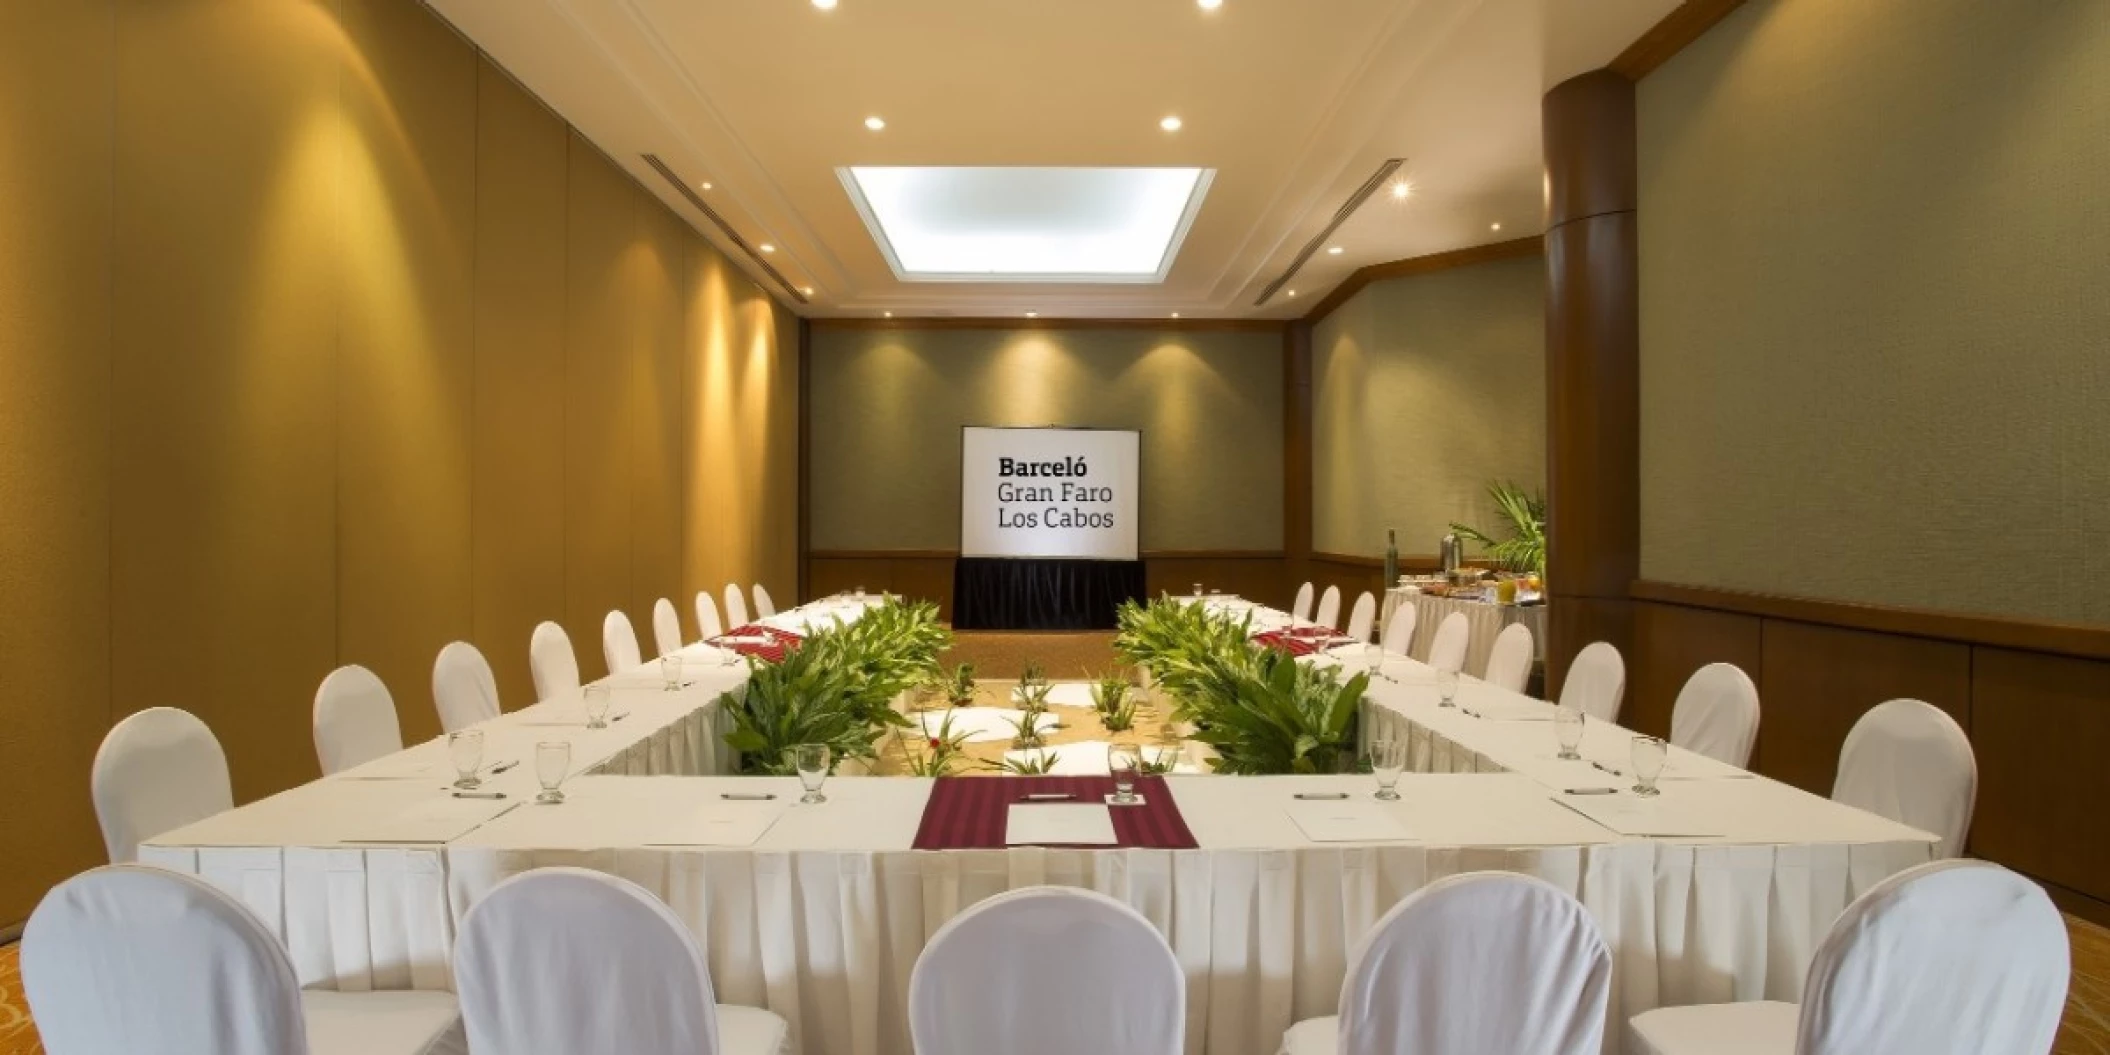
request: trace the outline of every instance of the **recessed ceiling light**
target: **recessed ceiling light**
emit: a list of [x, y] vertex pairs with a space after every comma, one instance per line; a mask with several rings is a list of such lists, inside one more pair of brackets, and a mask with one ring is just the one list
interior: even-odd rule
[[1293, 289], [1287, 291], [1287, 297], [1293, 298], [1297, 296], [1297, 292]]
[[883, 317], [889, 318], [893, 318], [893, 313], [890, 311], [883, 312]]
[[1034, 311], [1028, 311], [1024, 313], [1026, 318], [1032, 319], [1038, 317], [1038, 313]]
[[714, 184], [708, 181], [704, 181], [699, 184], [701, 190], [705, 191], [709, 191], [714, 188]]
[[1204, 10], [1214, 10], [1219, 9], [1222, 5], [1223, 0], [1197, 0], [1198, 6]]
[[1493, 231], [1501, 231], [1502, 225], [1498, 222], [1490, 224], [1490, 229]]
[[770, 243], [761, 243], [757, 248], [764, 253], [775, 253], [776, 247]]
[[823, 11], [832, 10], [836, 8], [838, 0], [812, 0], [813, 6]]
[[1409, 182], [1402, 180], [1392, 184], [1391, 189], [1392, 196], [1397, 199], [1404, 199], [1410, 196], [1413, 187]]
[[875, 115], [865, 118], [863, 123], [867, 129], [875, 132], [883, 130], [886, 126], [886, 122], [880, 117]]
[[[1174, 319], [1179, 319], [1182, 315], [1178, 312], [1170, 312], [1170, 317]], [[1203, 6], [1214, 6], [1206, 4]]]
[[1180, 117], [1176, 116], [1166, 116], [1160, 122], [1161, 129], [1168, 132], [1175, 132], [1180, 130], [1184, 126]]
[[806, 287], [802, 287], [802, 293], [808, 296], [812, 296], [815, 291], [813, 287], [808, 286]]
[[1332, 246], [1327, 249], [1328, 254], [1333, 255], [1340, 255], [1344, 252], [1344, 248], [1340, 246]]

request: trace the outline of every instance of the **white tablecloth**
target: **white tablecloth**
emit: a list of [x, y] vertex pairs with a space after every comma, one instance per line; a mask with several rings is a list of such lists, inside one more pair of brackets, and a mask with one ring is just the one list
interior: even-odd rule
[[[904, 1013], [909, 972], [927, 937], [966, 905], [1006, 889], [1046, 882], [1090, 887], [1123, 899], [1161, 927], [1189, 974], [1189, 1052], [1265, 1055], [1293, 1020], [1332, 1012], [1350, 948], [1385, 909], [1436, 877], [1495, 868], [1541, 876], [1582, 899], [1604, 930], [1617, 965], [1608, 1052], [1620, 1050], [1625, 1016], [1666, 1003], [1796, 997], [1813, 947], [1848, 900], [1875, 881], [1932, 857], [1933, 837], [1735, 770], [1710, 770], [1676, 754], [1664, 779], [1663, 816], [1704, 831], [1669, 840], [1625, 836], [1577, 810], [1637, 801], [1631, 796], [1566, 797], [1566, 788], [1624, 782], [1590, 765], [1552, 760], [1552, 728], [1529, 701], [1469, 680], [1458, 701], [1484, 717], [1438, 708], [1427, 668], [1395, 658], [1375, 682], [1365, 717], [1372, 733], [1412, 739], [1420, 756], [1390, 811], [1412, 838], [1399, 843], [1313, 843], [1284, 812], [1298, 791], [1338, 789], [1367, 796], [1371, 777], [1172, 777], [1167, 783], [1201, 848], [1187, 851], [1034, 849], [922, 852], [910, 849], [930, 782], [908, 778], [836, 778], [824, 806], [794, 806], [796, 781], [774, 778], [581, 775], [560, 807], [516, 805], [443, 842], [352, 844], [352, 836], [387, 838], [383, 819], [443, 797], [435, 780], [330, 778], [150, 841], [147, 860], [204, 875], [256, 908], [287, 941], [306, 985], [445, 988], [453, 931], [466, 909], [503, 877], [537, 866], [574, 863], [629, 877], [664, 897], [704, 943], [720, 1000], [769, 1007], [792, 1022], [805, 1055], [909, 1055]], [[704, 667], [686, 693], [620, 692], [615, 712], [631, 715], [608, 731], [524, 726], [494, 737], [494, 757], [549, 733], [573, 737], [583, 774], [632, 751], [622, 737], [687, 739], [674, 731], [745, 669]], [[663, 845], [692, 839], [699, 819], [730, 817], [768, 827], [748, 846]], [[646, 753], [642, 773], [706, 770], [719, 762], [694, 747]], [[1623, 733], [1607, 725], [1584, 744], [1588, 756], [1619, 769]], [[526, 798], [534, 787], [527, 765], [493, 782]], [[776, 792], [773, 803], [731, 803], [719, 797], [727, 790]], [[414, 766], [422, 746], [386, 762]]]
[[1533, 633], [1535, 657], [1542, 661], [1545, 653], [1546, 625], [1546, 606], [1541, 604], [1526, 606], [1492, 604], [1487, 602], [1447, 598], [1423, 593], [1418, 589], [1396, 587], [1388, 589], [1383, 606], [1381, 625], [1388, 623], [1402, 604], [1412, 605], [1416, 611], [1416, 623], [1408, 654], [1426, 661], [1437, 629], [1447, 615], [1458, 612], [1466, 615], [1471, 630], [1464, 672], [1475, 676], [1483, 676], [1496, 638], [1509, 624], [1522, 622]]

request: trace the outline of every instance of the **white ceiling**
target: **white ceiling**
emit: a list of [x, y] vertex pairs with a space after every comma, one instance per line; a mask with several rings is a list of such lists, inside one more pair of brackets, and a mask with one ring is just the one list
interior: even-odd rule
[[[814, 288], [807, 316], [964, 316], [1278, 318], [1295, 316], [1359, 266], [1539, 233], [1542, 225], [1539, 100], [1550, 85], [1604, 65], [1680, 0], [1228, 0], [1211, 12], [1188, 0], [843, 0], [830, 12], [802, 0], [426, 0], [720, 247], [729, 249], [714, 227], [641, 160], [653, 153], [688, 180], [748, 242], [776, 246], [768, 258], [796, 286]], [[1215, 170], [1205, 199], [1162, 283], [1042, 284], [901, 281], [868, 230], [836, 170], [875, 166], [1188, 166]], [[1320, 253], [1264, 308], [1253, 300], [1385, 158], [1401, 157], [1411, 196], [1375, 195], [1331, 240], [1343, 253]], [[1160, 130], [1168, 115], [1182, 118], [1179, 132]]]

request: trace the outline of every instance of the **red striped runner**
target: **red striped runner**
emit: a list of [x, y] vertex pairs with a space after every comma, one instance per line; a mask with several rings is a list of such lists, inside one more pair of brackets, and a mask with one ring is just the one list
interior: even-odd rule
[[1277, 649], [1295, 656], [1309, 655], [1338, 644], [1351, 643], [1353, 639], [1339, 636], [1332, 631], [1321, 628], [1321, 633], [1317, 635], [1287, 631], [1271, 631], [1253, 635], [1251, 640], [1254, 644]]
[[[709, 639], [708, 643], [716, 647], [760, 658], [769, 663], [781, 662], [789, 651], [798, 647], [802, 640], [801, 635], [785, 630], [760, 624], [747, 624], [732, 630], [723, 635]], [[728, 640], [735, 637], [767, 638], [769, 643]]]
[[[942, 777], [934, 782], [913, 846], [917, 850], [1004, 849], [1009, 806], [1034, 793], [1070, 793], [1078, 803], [1100, 802], [1114, 790], [1111, 776]], [[1110, 808], [1118, 848], [1191, 849], [1198, 847], [1161, 776], [1139, 776], [1136, 790], [1146, 799], [1145, 805]]]

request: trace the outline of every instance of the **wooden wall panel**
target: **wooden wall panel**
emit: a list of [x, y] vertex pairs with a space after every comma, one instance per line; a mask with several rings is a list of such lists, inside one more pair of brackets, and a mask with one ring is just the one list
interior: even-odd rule
[[[1755, 680], [1762, 676], [1762, 620], [1753, 616], [1688, 607], [1642, 603], [1634, 609], [1635, 646], [1626, 652], [1628, 688], [1621, 723], [1635, 730], [1661, 736], [1669, 735], [1673, 706], [1678, 692], [1694, 672], [1709, 663], [1728, 662], [1738, 666]], [[1761, 702], [1765, 702], [1765, 686], [1760, 684]]]
[[1146, 557], [1146, 592], [1152, 598], [1166, 593], [1187, 594], [1198, 581], [1208, 590], [1221, 590], [1277, 607], [1285, 607], [1289, 598], [1284, 586], [1284, 557], [1280, 554], [1261, 554], [1252, 556], [1214, 556]]
[[635, 295], [638, 305], [631, 371], [631, 509], [632, 555], [628, 596], [623, 604], [636, 626], [647, 657], [654, 654], [650, 625], [653, 602], [662, 596], [674, 601], [687, 635], [693, 633], [693, 599], [684, 604], [680, 598], [684, 514], [680, 491], [685, 474], [683, 375], [685, 320], [682, 303], [688, 231], [677, 218], [647, 202], [640, 202]]
[[440, 732], [429, 684], [438, 648], [471, 633], [471, 431], [464, 426], [473, 413], [473, 274], [477, 179], [477, 54], [460, 38], [424, 12], [399, 0], [343, 0], [344, 33], [357, 59], [347, 65], [340, 98], [349, 132], [337, 171], [341, 198], [337, 503], [339, 661], [367, 665], [391, 688], [406, 741], [424, 740]]
[[110, 659], [111, 257], [111, 4], [102, 0], [30, 0], [0, 4], [0, 760], [0, 844], [8, 863], [0, 869], [0, 927], [22, 917], [46, 887], [101, 853], [84, 777], [112, 713]]
[[1970, 648], [1962, 644], [1767, 619], [1762, 634], [1763, 664], [1757, 677], [1762, 688], [1762, 718], [1758, 748], [1766, 774], [1818, 794], [1830, 794], [1839, 750], [1852, 724], [1872, 706], [1894, 698], [1913, 697], [1943, 708], [1970, 729]]
[[515, 708], [534, 701], [526, 648], [535, 623], [565, 617], [565, 353], [568, 130], [563, 122], [496, 69], [483, 64], [478, 83], [474, 383], [472, 426], [472, 560], [474, 641], [495, 669], [502, 704]]
[[346, 44], [329, 6], [283, 0], [222, 2], [121, 4], [116, 31], [111, 517], [114, 712], [161, 704], [193, 710], [226, 744], [237, 798], [251, 799], [317, 775], [309, 721], [314, 688], [336, 662], [337, 319], [341, 276], [339, 165], [348, 132], [337, 108]]
[[[2110, 742], [2110, 663], [1995, 648], [1976, 648], [1972, 664], [1970, 731], [1980, 770], [1980, 790], [1971, 840], [1971, 852], [2110, 903], [2110, 842], [2101, 837], [2103, 804], [2110, 799], [2110, 768], [2104, 765], [2104, 749]], [[2102, 905], [2090, 915], [2102, 922]]]

